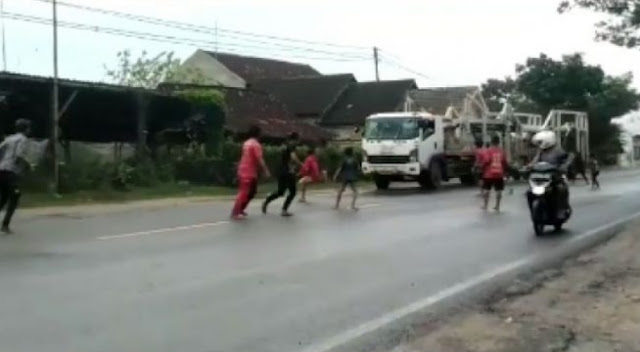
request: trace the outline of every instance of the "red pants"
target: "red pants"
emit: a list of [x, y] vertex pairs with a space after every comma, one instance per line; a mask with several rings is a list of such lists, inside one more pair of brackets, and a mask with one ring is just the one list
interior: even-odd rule
[[236, 199], [235, 204], [232, 211], [232, 216], [241, 215], [245, 210], [251, 200], [255, 197], [257, 190], [257, 179], [253, 178], [240, 178], [238, 186], [238, 193]]

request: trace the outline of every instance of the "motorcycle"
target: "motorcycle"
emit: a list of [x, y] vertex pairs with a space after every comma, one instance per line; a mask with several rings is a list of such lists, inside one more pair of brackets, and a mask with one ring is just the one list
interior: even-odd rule
[[533, 225], [536, 236], [542, 236], [544, 233], [545, 226], [554, 226], [555, 231], [560, 231], [564, 223], [568, 221], [571, 215], [572, 211], [571, 207], [567, 204], [563, 209], [557, 209], [560, 202], [557, 201], [558, 193], [555, 189], [560, 182], [566, 182], [563, 175], [557, 167], [547, 162], [538, 162], [529, 169], [529, 189], [527, 192], [527, 199]]

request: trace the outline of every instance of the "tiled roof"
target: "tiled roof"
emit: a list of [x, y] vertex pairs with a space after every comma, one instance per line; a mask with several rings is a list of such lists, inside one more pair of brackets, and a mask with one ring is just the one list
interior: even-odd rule
[[432, 113], [441, 115], [445, 114], [448, 107], [452, 106], [458, 109], [462, 108], [465, 99], [467, 95], [478, 91], [480, 88], [473, 86], [464, 86], [462, 87], [453, 87], [431, 88], [413, 90], [410, 94], [411, 99], [422, 108]]
[[298, 121], [282, 102], [272, 95], [260, 91], [225, 88], [218, 88], [225, 93], [226, 116], [227, 128], [231, 131], [237, 133], [243, 133], [247, 131], [252, 124], [261, 127], [263, 135], [270, 138], [284, 138], [292, 132], [298, 132], [303, 141], [310, 141], [317, 142], [330, 138], [330, 134], [320, 127], [311, 125]]
[[264, 58], [251, 57], [225, 53], [206, 52], [236, 74], [241, 77], [246, 81], [250, 83], [260, 79], [279, 78], [287, 78], [303, 76], [317, 76], [321, 74], [309, 65]]
[[285, 103], [294, 114], [299, 117], [321, 117], [337, 100], [352, 83], [356, 82], [355, 77], [351, 74], [339, 74], [335, 75], [330, 75], [311, 77], [304, 77], [280, 79], [267, 79], [255, 81], [251, 88], [271, 93]]
[[396, 111], [402, 107], [408, 93], [417, 87], [414, 80], [397, 80], [395, 81], [382, 81], [354, 83], [350, 86], [334, 107], [325, 115], [321, 121], [323, 125], [331, 125], [335, 126], [354, 125], [358, 126], [364, 124], [366, 117], [374, 113]]

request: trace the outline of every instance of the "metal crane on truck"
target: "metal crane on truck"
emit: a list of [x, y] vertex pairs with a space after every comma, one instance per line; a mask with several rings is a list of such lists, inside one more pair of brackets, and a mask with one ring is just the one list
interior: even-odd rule
[[514, 111], [513, 107], [507, 101], [500, 112], [491, 112], [486, 105], [479, 91], [466, 95], [461, 111], [452, 106], [448, 108], [443, 116], [414, 111], [373, 114], [366, 119], [362, 145], [364, 159], [362, 167], [364, 173], [372, 175], [377, 187], [382, 190], [389, 187], [390, 182], [407, 181], [416, 181], [424, 188], [438, 188], [442, 181], [458, 178], [464, 184], [475, 184], [475, 176], [473, 170], [476, 141], [488, 142], [493, 135], [499, 136], [509, 158], [515, 166], [522, 166], [536, 153], [530, 141], [534, 134], [545, 129], [555, 131], [561, 144], [566, 148], [581, 155], [586, 158], [588, 154], [588, 121], [587, 114], [579, 111], [551, 110], [545, 119], [541, 115]]

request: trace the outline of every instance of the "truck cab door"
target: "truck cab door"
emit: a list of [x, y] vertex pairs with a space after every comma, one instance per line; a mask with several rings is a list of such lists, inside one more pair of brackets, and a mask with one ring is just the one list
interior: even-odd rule
[[436, 118], [432, 120], [425, 120], [421, 133], [421, 137], [418, 146], [418, 158], [422, 169], [427, 169], [433, 155], [441, 153], [443, 147], [442, 124], [441, 119]]

